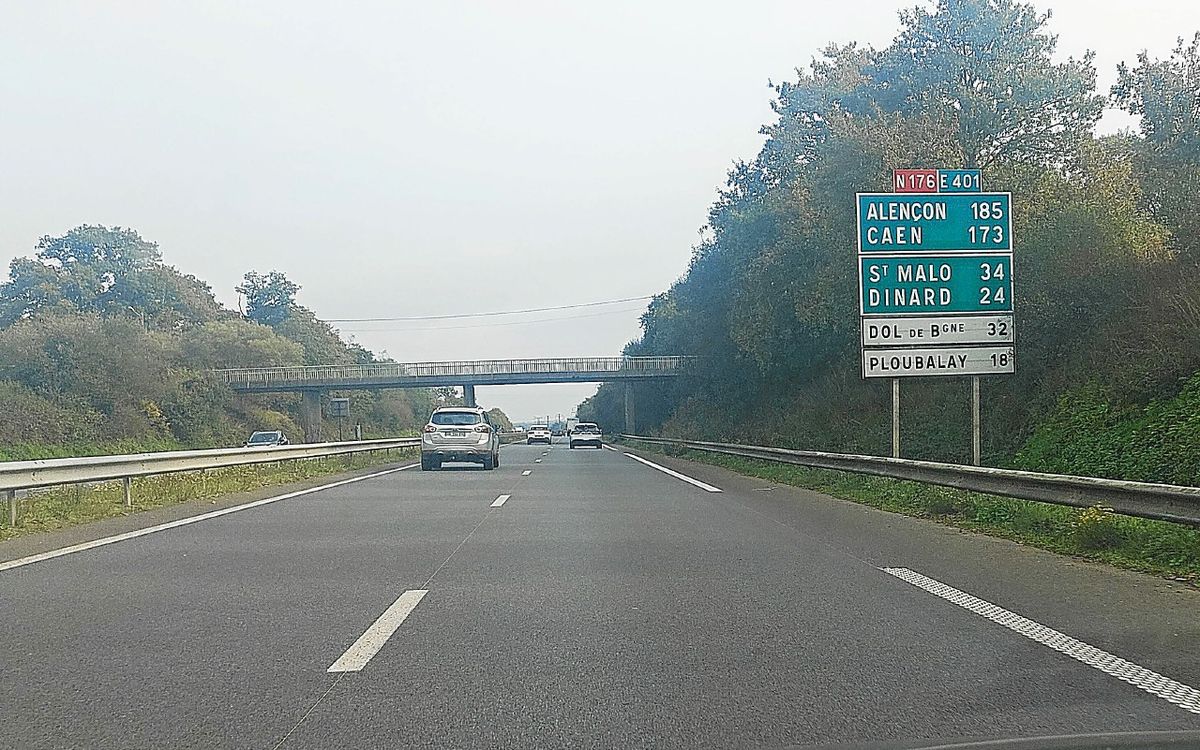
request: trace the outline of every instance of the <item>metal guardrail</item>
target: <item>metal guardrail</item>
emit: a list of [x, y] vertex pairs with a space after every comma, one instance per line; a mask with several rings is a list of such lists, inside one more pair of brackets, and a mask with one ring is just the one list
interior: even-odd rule
[[962, 490], [1082, 508], [1102, 504], [1121, 514], [1200, 526], [1200, 487], [1194, 487], [1075, 476], [884, 457], [809, 451], [737, 444], [684, 440], [622, 434], [625, 439], [815, 468], [843, 471], [950, 487]]
[[457, 361], [410, 363], [376, 363], [352, 365], [330, 365], [224, 369], [215, 371], [216, 377], [228, 385], [243, 386], [284, 382], [291, 383], [309, 381], [327, 382], [340, 380], [353, 381], [435, 377], [511, 375], [542, 375], [562, 373], [673, 374], [678, 372], [690, 358], [679, 356], [656, 356], [652, 357], [602, 357]]
[[0, 489], [6, 497], [9, 510], [10, 525], [15, 525], [18, 506], [17, 491], [58, 485], [123, 480], [126, 507], [132, 507], [131, 480], [136, 477], [300, 459], [307, 459], [395, 449], [420, 447], [420, 437], [399, 438], [361, 441], [320, 443], [258, 448], [235, 448], [158, 452], [138, 454], [0, 462]]

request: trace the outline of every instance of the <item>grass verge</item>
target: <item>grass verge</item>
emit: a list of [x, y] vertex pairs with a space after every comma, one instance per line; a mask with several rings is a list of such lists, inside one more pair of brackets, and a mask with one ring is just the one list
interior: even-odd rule
[[135, 478], [132, 484], [133, 508], [125, 508], [122, 485], [119, 481], [88, 485], [60, 486], [33, 493], [20, 500], [17, 526], [10, 526], [7, 507], [0, 516], [0, 541], [30, 534], [54, 530], [192, 500], [211, 499], [225, 495], [325, 476], [416, 457], [418, 452], [413, 450], [386, 454], [378, 452], [314, 459], [302, 459], [263, 464]]
[[700, 451], [685, 450], [628, 441], [639, 449], [722, 467], [744, 475], [817, 491], [880, 509], [934, 520], [940, 523], [1000, 537], [1063, 554], [1200, 585], [1200, 530], [1179, 524], [1122, 516], [1100, 506], [1081, 509], [969, 492], [905, 481], [776, 463]]

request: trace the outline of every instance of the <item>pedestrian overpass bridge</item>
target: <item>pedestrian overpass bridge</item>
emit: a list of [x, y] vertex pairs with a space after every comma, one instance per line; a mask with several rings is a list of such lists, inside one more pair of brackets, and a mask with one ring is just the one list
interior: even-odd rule
[[[628, 383], [678, 376], [692, 358], [677, 356], [620, 357], [485, 360], [407, 363], [384, 362], [348, 365], [290, 366], [215, 370], [216, 378], [238, 393], [298, 392], [302, 394], [302, 420], [307, 441], [319, 440], [322, 394], [332, 391], [454, 386], [463, 388], [465, 401], [475, 406], [475, 386], [496, 385], [624, 381]], [[625, 388], [625, 414], [627, 431], [634, 432], [634, 407], [631, 389]]]

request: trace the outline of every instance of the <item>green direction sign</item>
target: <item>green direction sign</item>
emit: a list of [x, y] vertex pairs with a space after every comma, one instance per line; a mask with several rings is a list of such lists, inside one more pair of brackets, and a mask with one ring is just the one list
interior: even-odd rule
[[1013, 310], [1012, 301], [1011, 254], [996, 255], [926, 255], [902, 257], [882, 257], [860, 256], [861, 313], [865, 315], [906, 313], [919, 314], [942, 313], [1009, 312]]
[[953, 251], [972, 251], [1010, 252], [1012, 248], [1010, 197], [1009, 193], [858, 193], [857, 198], [858, 234], [859, 252], [872, 254]]

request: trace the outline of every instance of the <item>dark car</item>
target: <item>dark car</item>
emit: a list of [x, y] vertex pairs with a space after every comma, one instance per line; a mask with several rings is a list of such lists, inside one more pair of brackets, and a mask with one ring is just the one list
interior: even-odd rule
[[288, 445], [289, 442], [285, 434], [281, 431], [255, 431], [242, 447], [258, 447], [281, 446]]

